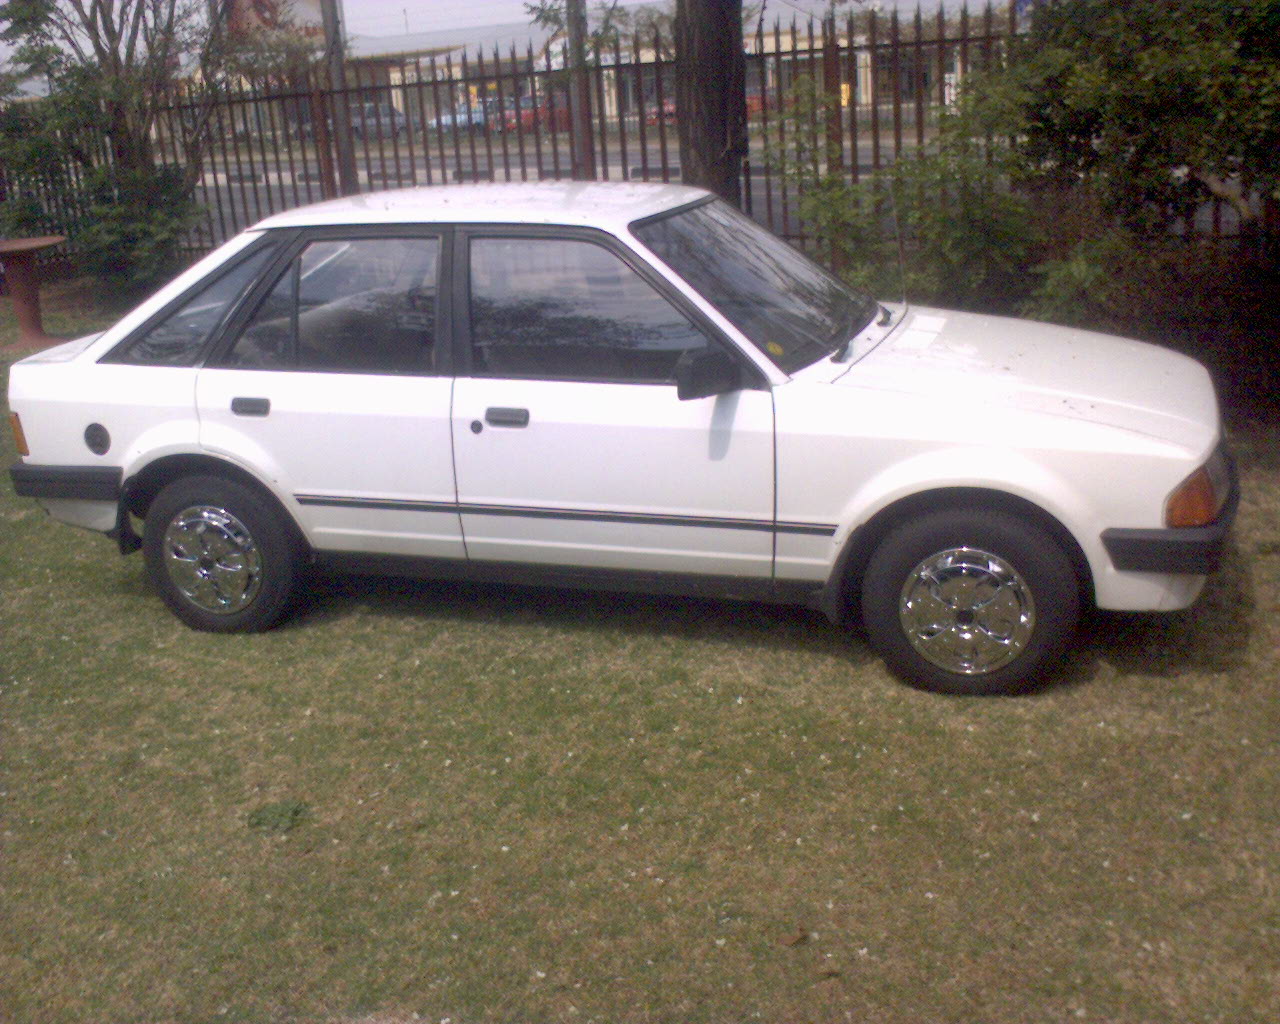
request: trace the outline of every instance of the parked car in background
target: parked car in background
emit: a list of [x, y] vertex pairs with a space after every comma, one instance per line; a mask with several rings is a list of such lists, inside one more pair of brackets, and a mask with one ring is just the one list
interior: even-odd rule
[[407, 133], [407, 122], [405, 116], [390, 103], [363, 102], [350, 107], [350, 123], [352, 134], [356, 139], [401, 136]]
[[513, 131], [518, 128], [523, 131], [532, 131], [536, 129], [566, 131], [570, 128], [571, 116], [568, 98], [561, 94], [553, 93], [539, 97], [524, 96], [504, 110], [502, 124], [506, 130]]
[[454, 186], [361, 195], [274, 215], [225, 244], [110, 328], [13, 364], [8, 394], [21, 461], [10, 472], [17, 493], [38, 499], [57, 520], [110, 534], [125, 553], [142, 547], [153, 586], [179, 619], [197, 629], [226, 632], [268, 629], [287, 612], [312, 563], [361, 571], [675, 592], [807, 604], [840, 621], [861, 619], [871, 645], [904, 680], [949, 693], [1011, 692], [1041, 679], [1069, 650], [1082, 606], [1162, 612], [1191, 605], [1219, 558], [1238, 495], [1209, 375], [1196, 361], [1151, 345], [1040, 323], [879, 303], [851, 289], [738, 211], [704, 192], [678, 185], [575, 184]]
[[665, 123], [674, 124], [677, 118], [677, 110], [674, 98], [664, 98], [660, 106], [655, 99], [652, 105], [646, 108], [645, 115], [647, 124], [654, 125]]
[[[357, 139], [403, 137], [407, 134], [408, 126], [406, 116], [389, 103], [363, 102], [352, 104], [348, 109], [348, 122], [352, 136]], [[298, 136], [305, 139], [314, 139], [314, 125], [312, 119], [312, 109], [309, 104], [299, 104], [295, 110]]]
[[484, 129], [488, 120], [488, 110], [483, 103], [471, 103], [469, 104], [460, 104], [453, 110], [446, 109], [441, 111], [429, 122], [429, 126], [437, 131], [468, 130], [478, 131]]

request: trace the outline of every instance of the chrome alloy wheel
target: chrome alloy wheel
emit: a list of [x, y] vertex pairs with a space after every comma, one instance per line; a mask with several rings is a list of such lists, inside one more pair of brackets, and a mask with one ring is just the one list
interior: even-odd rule
[[946, 671], [966, 675], [984, 675], [1008, 665], [1026, 649], [1035, 627], [1035, 607], [1029, 587], [1007, 561], [980, 549], [962, 547], [939, 551], [920, 562], [909, 574], [899, 599], [899, 620], [910, 643], [923, 658]]
[[163, 549], [164, 565], [174, 586], [197, 607], [216, 614], [232, 614], [246, 608], [256, 597], [262, 583], [262, 560], [252, 536], [242, 522], [223, 508], [198, 504], [181, 511], [172, 518], [165, 533]]

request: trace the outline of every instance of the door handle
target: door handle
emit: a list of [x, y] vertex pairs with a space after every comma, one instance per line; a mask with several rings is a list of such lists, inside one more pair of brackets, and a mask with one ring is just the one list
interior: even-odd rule
[[523, 428], [529, 424], [530, 416], [528, 409], [517, 408], [491, 407], [486, 409], [485, 416], [485, 421], [492, 426], [517, 427]]
[[234, 397], [231, 402], [231, 410], [234, 414], [242, 416], [267, 416], [270, 411], [270, 402], [269, 398], [249, 397]]

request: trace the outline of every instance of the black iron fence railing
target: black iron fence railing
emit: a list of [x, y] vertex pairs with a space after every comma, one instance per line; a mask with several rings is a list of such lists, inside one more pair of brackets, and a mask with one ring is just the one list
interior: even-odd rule
[[[535, 181], [573, 177], [576, 140], [565, 48], [557, 44], [542, 50], [463, 50], [441, 55], [407, 55], [350, 61], [343, 89], [304, 74], [284, 82], [245, 83], [209, 101], [177, 96], [162, 110], [154, 140], [159, 159], [178, 166], [188, 163], [183, 130], [207, 115], [212, 129], [199, 169], [195, 193], [203, 212], [185, 241], [192, 252], [203, 252], [271, 213], [341, 194], [340, 134], [349, 135], [353, 160], [346, 177], [356, 191], [480, 181]], [[795, 190], [767, 154], [795, 148], [795, 134], [804, 132], [825, 171], [857, 183], [930, 142], [942, 112], [952, 107], [966, 78], [1002, 60], [1016, 26], [1015, 5], [972, 13], [967, 6], [906, 18], [869, 11], [837, 21], [757, 25], [745, 31], [749, 152], [741, 171], [746, 211], [785, 237], [805, 243], [805, 227], [797, 213]], [[673, 43], [656, 33], [616, 41], [589, 54], [591, 147], [596, 177], [607, 180], [680, 181]], [[1188, 228], [1221, 237], [1235, 235], [1239, 220], [1231, 206], [1209, 203]], [[0, 194], [16, 194], [26, 186], [0, 169]], [[797, 104], [794, 86], [804, 79], [817, 102]], [[67, 199], [49, 193], [48, 203], [74, 221]]]

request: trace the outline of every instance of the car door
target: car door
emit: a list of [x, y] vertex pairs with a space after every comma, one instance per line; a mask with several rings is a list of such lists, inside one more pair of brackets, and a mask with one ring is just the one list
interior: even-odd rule
[[454, 301], [462, 314], [452, 424], [458, 496], [468, 558], [632, 571], [765, 578], [772, 574], [774, 501], [773, 411], [771, 394], [744, 364], [746, 387], [713, 397], [680, 401], [674, 381], [675, 363], [685, 354], [724, 344], [680, 296], [663, 292], [661, 278], [621, 244], [596, 231], [477, 229], [459, 240], [455, 263], [466, 276]]
[[197, 375], [196, 390], [202, 448], [264, 472], [292, 505], [314, 548], [335, 551], [450, 558], [465, 557], [456, 507], [449, 422], [451, 379], [445, 366], [447, 301], [440, 287], [447, 252], [443, 233], [400, 228], [365, 232], [350, 228], [311, 232], [300, 239], [257, 300], [249, 302], [215, 355]]

